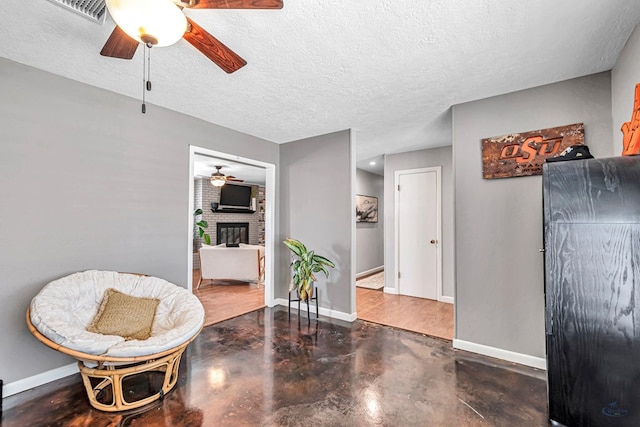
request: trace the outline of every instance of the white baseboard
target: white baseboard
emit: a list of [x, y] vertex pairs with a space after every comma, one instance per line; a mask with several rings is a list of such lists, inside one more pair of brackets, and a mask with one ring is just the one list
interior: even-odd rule
[[57, 368], [16, 381], [7, 384], [3, 386], [3, 397], [7, 397], [48, 383], [74, 374], [79, 372], [77, 363], [74, 363]]
[[[329, 309], [323, 307], [319, 307], [319, 315], [346, 321], [351, 323], [357, 319], [357, 313], [351, 313], [351, 314], [335, 310]], [[277, 298], [275, 301], [276, 304], [281, 306], [288, 307], [288, 300], [281, 298]], [[301, 312], [303, 306], [306, 306], [306, 304], [301, 303]], [[297, 311], [297, 301], [295, 305]]]
[[453, 346], [454, 348], [480, 354], [532, 367], [544, 370], [546, 370], [546, 359], [506, 350], [466, 341], [457, 339], [453, 339]]
[[[449, 296], [440, 296], [438, 299], [439, 302], [449, 303], [450, 304], [454, 304], [454, 298]], [[384, 292], [390, 294], [398, 294], [398, 290], [396, 288], [390, 287], [386, 287], [386, 285], [383, 289]]]
[[374, 274], [384, 270], [384, 265], [370, 269], [356, 274], [356, 279], [366, 276]]
[[454, 298], [449, 296], [440, 296], [438, 299], [439, 302], [449, 303], [450, 304], [454, 304]]

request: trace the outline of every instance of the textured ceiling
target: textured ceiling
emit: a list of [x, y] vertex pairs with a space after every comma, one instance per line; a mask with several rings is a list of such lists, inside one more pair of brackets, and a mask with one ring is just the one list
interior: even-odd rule
[[[450, 105], [608, 70], [613, 66], [629, 35], [640, 19], [640, 0], [545, 0], [525, 1], [503, 0], [354, 0], [337, 2], [326, 0], [284, 0], [283, 10], [186, 10], [186, 14], [249, 62], [246, 67], [229, 76], [183, 40], [172, 46], [152, 49], [152, 77], [154, 89], [147, 97], [148, 102], [279, 143], [350, 128], [355, 129], [359, 164], [365, 165], [370, 158], [383, 154], [451, 144]], [[0, 5], [0, 56], [135, 98], [141, 97], [142, 48], [131, 61], [101, 57], [98, 53], [115, 25], [109, 16], [101, 26], [46, 0], [1, 0]]]

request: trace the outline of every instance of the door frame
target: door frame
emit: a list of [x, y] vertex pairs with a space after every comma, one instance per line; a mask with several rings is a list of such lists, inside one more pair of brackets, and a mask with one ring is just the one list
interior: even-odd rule
[[[397, 220], [399, 209], [399, 193], [398, 189], [400, 176], [419, 173], [436, 172], [436, 241], [436, 268], [437, 300], [443, 302], [450, 302], [450, 297], [443, 296], [442, 271], [442, 188], [442, 166], [430, 167], [400, 170], [396, 170], [394, 174], [394, 210], [395, 214], [394, 227], [394, 267], [395, 272], [393, 293], [399, 294], [398, 274], [400, 253], [399, 248], [399, 221]], [[385, 287], [385, 293], [388, 288]]]
[[200, 147], [189, 145], [189, 174], [188, 231], [187, 247], [188, 261], [188, 272], [187, 289], [193, 293], [193, 240], [194, 218], [193, 214], [194, 208], [194, 155], [199, 154], [236, 162], [243, 163], [264, 168], [266, 176], [265, 185], [265, 258], [264, 273], [265, 305], [272, 308], [275, 304], [274, 292], [275, 256], [274, 243], [275, 233], [275, 207], [276, 201], [275, 192], [276, 166], [272, 164]]

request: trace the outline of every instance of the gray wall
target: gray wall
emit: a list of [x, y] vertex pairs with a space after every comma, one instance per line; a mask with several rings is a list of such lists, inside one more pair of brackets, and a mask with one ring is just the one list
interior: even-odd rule
[[395, 253], [394, 249], [395, 235], [394, 221], [395, 217], [395, 171], [409, 169], [438, 166], [442, 166], [442, 241], [443, 295], [454, 297], [454, 223], [452, 150], [451, 146], [415, 151], [405, 153], [385, 155], [385, 192], [387, 196], [385, 200], [385, 286], [394, 287], [395, 267]]
[[140, 101], [83, 84], [6, 60], [0, 59], [0, 230], [0, 299], [3, 303], [0, 312], [0, 377], [7, 383], [71, 363], [72, 359], [47, 348], [29, 334], [23, 317], [31, 298], [49, 281], [74, 272], [89, 269], [103, 269], [140, 272], [162, 277], [181, 286], [187, 283], [189, 199], [189, 144], [276, 164], [279, 157], [279, 145], [148, 104], [146, 115], [140, 114]]
[[356, 169], [356, 194], [378, 197], [378, 223], [356, 223], [356, 274], [362, 273], [378, 267], [384, 267], [384, 177], [380, 175], [374, 174], [360, 169]]
[[620, 129], [624, 122], [631, 120], [634, 104], [635, 85], [640, 83], [640, 26], [637, 26], [627, 42], [611, 73], [613, 130], [613, 150], [616, 155], [621, 154], [623, 147], [623, 135]]
[[[307, 247], [328, 258], [336, 263], [336, 268], [331, 270], [327, 284], [323, 275], [318, 275], [318, 287], [320, 291], [320, 306], [329, 309], [351, 314], [351, 296], [352, 278], [355, 274], [351, 256], [352, 218], [354, 214], [351, 171], [356, 166], [351, 156], [351, 136], [349, 130], [288, 143], [280, 145], [280, 209], [281, 229], [277, 243], [289, 237], [302, 241]], [[279, 276], [287, 279], [276, 283], [276, 297], [287, 298], [288, 285], [290, 281], [290, 271], [286, 262], [281, 262]], [[290, 251], [280, 243], [279, 248], [283, 259], [290, 259]]]
[[538, 357], [545, 357], [543, 302], [543, 258], [538, 249], [542, 247], [542, 217], [541, 176], [486, 180], [482, 179], [481, 138], [584, 122], [586, 141], [595, 157], [611, 156], [611, 104], [610, 73], [606, 72], [585, 77], [455, 106], [453, 112], [453, 143], [455, 183], [456, 229], [456, 339]]

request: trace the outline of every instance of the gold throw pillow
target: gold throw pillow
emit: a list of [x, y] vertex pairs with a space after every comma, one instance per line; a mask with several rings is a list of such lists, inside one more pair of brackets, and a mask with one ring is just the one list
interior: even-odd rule
[[105, 292], [101, 305], [96, 315], [87, 329], [87, 331], [107, 335], [117, 335], [122, 337], [126, 340], [145, 340], [150, 337], [153, 322], [156, 310], [160, 300], [153, 298], [144, 298], [136, 297], [122, 293], [117, 290], [109, 287]]

